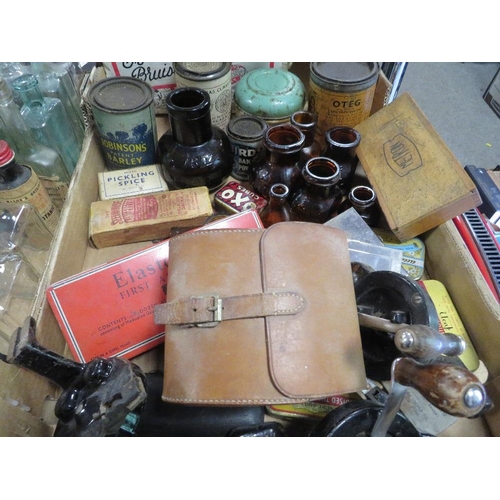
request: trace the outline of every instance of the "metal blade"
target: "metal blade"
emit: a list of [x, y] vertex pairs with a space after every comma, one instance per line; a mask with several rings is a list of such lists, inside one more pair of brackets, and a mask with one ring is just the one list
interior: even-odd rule
[[387, 433], [397, 414], [400, 408], [408, 388], [398, 383], [393, 380], [390, 394], [388, 396], [386, 403], [375, 424], [371, 433], [371, 437], [386, 437]]

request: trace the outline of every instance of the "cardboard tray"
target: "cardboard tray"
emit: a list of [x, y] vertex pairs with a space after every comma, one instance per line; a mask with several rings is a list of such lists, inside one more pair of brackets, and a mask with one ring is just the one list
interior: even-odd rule
[[[89, 204], [98, 199], [98, 173], [106, 169], [95, 137], [91, 133], [86, 139], [70, 186], [68, 201], [63, 209], [59, 228], [50, 251], [49, 264], [41, 280], [38, 295], [31, 313], [37, 321], [37, 338], [41, 345], [67, 357], [72, 357], [56, 320], [45, 297], [45, 290], [49, 284], [146, 247], [149, 243], [137, 243], [101, 249], [92, 248], [88, 241]], [[489, 372], [490, 382], [493, 388], [500, 386], [500, 358], [496, 353], [500, 352], [500, 309], [452, 222], [447, 222], [423, 235], [427, 253], [426, 267], [429, 276], [442, 282], [447, 288], [476, 349]], [[53, 413], [53, 408], [60, 389], [49, 381], [29, 371], [0, 362], [0, 436], [51, 436], [57, 422]], [[500, 436], [500, 416], [493, 412], [488, 418], [460, 419], [441, 435], [447, 436]], [[163, 348], [160, 346], [133, 359], [143, 370], [150, 371], [163, 368]], [[488, 393], [500, 410], [500, 390]], [[160, 116], [158, 124], [159, 137], [166, 130], [167, 124]], [[86, 300], [82, 296], [74, 300]]]

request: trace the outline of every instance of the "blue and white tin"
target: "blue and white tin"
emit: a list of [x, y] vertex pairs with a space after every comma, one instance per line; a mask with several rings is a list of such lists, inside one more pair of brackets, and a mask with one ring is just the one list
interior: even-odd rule
[[108, 169], [113, 170], [128, 168], [136, 168], [157, 163], [157, 131], [154, 104], [154, 94], [150, 85], [140, 80], [130, 77], [110, 77], [99, 81], [92, 87], [89, 93], [89, 100], [92, 110], [102, 152]]

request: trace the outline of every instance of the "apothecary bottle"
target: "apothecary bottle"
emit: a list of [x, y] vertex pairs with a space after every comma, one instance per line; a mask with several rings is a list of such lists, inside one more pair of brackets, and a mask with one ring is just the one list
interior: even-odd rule
[[22, 117], [19, 109], [13, 99], [13, 94], [4, 80], [0, 79], [0, 127], [7, 137], [5, 138], [15, 151], [18, 162], [29, 165], [35, 172], [48, 192], [54, 204], [58, 209], [62, 209], [67, 195], [70, 180], [70, 176], [58, 152], [36, 141], [32, 131]]
[[353, 179], [358, 162], [358, 159], [356, 151], [361, 141], [361, 134], [354, 128], [343, 126], [336, 126], [328, 130], [325, 135], [325, 140], [326, 146], [322, 155], [332, 159], [340, 166], [341, 172], [341, 179], [340, 186], [344, 195], [348, 193], [352, 186]]
[[165, 100], [171, 127], [159, 140], [159, 152], [165, 178], [170, 189], [179, 189], [203, 186], [207, 186], [211, 193], [221, 187], [231, 173], [233, 161], [233, 156], [230, 142], [225, 132], [218, 127], [212, 125], [210, 113], [210, 99], [208, 93], [202, 89], [191, 87], [181, 87], [171, 92]]
[[81, 146], [72, 128], [67, 114], [61, 101], [56, 98], [44, 97], [34, 75], [23, 75], [12, 82], [13, 87], [19, 92], [23, 101], [23, 105], [21, 109], [21, 115], [33, 132], [37, 141], [56, 150], [61, 156], [69, 173], [73, 173], [79, 158]]
[[48, 230], [53, 234], [57, 227], [59, 220], [60, 212], [54, 205], [46, 190], [38, 177], [31, 167], [18, 163], [15, 158], [15, 154], [6, 141], [0, 141], [0, 201], [10, 204], [29, 203], [35, 208]]
[[18, 62], [0, 62], [0, 78], [4, 80], [12, 92], [14, 101], [18, 107], [22, 106], [23, 102], [18, 92], [13, 88], [12, 83], [15, 79], [30, 72], [29, 67], [25, 66]]
[[72, 127], [80, 145], [82, 144], [85, 134], [85, 129], [83, 115], [80, 106], [80, 98], [74, 86], [73, 82], [69, 73], [60, 66], [56, 66], [49, 62], [33, 62], [31, 65], [33, 72], [37, 79], [42, 93], [45, 97], [51, 97], [59, 99], [63, 105]]
[[302, 171], [303, 183], [291, 194], [290, 205], [295, 219], [300, 221], [309, 222], [324, 223], [336, 215], [336, 211], [341, 202], [342, 198], [339, 186], [340, 178], [340, 168], [338, 164], [329, 158], [323, 157], [317, 157], [309, 159]]
[[296, 126], [289, 124], [280, 124], [269, 127], [264, 134], [263, 140], [263, 144], [265, 148], [265, 159], [260, 165], [256, 165], [253, 172], [251, 182], [253, 190], [260, 195], [269, 198], [269, 191], [272, 185], [277, 183], [284, 184], [292, 191], [301, 175], [299, 163], [301, 151], [305, 142], [305, 136]]
[[377, 227], [380, 217], [380, 209], [377, 203], [377, 199], [375, 191], [370, 186], [360, 185], [352, 188], [347, 197], [340, 206], [338, 212], [341, 213], [353, 207], [360, 216], [361, 216], [370, 227]]
[[272, 185], [269, 191], [269, 200], [266, 206], [262, 210], [259, 215], [264, 227], [266, 228], [279, 222], [284, 222], [293, 220], [293, 216], [291, 208], [288, 202], [288, 197], [290, 192], [288, 186], [278, 183]]
[[301, 151], [300, 166], [303, 167], [310, 158], [320, 156], [322, 151], [321, 145], [316, 138], [316, 134], [318, 121], [318, 117], [316, 114], [309, 111], [301, 110], [292, 114], [290, 118], [290, 123], [298, 128], [302, 131], [305, 137], [304, 145]]

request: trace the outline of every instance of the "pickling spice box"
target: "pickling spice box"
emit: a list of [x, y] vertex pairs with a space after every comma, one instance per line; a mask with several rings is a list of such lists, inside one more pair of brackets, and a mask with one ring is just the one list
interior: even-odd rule
[[[52, 285], [133, 254], [145, 251], [153, 242], [137, 242], [97, 249], [89, 244], [90, 205], [99, 200], [99, 186], [98, 175], [107, 171], [96, 133], [88, 133], [71, 183], [69, 197], [61, 213], [61, 221], [50, 252], [49, 261], [40, 283], [38, 294], [31, 312], [36, 321], [38, 342], [44, 347], [70, 359], [74, 357], [45, 293]], [[488, 376], [486, 388], [496, 408], [500, 408], [500, 337], [497, 330], [500, 323], [500, 307], [477, 267], [454, 224], [448, 220], [420, 235], [426, 247], [425, 276], [442, 282], [450, 295]], [[28, 370], [0, 362], [0, 436], [52, 436], [57, 422], [53, 412], [54, 401], [60, 393], [60, 389], [46, 379]], [[500, 412], [494, 410], [481, 417], [473, 419], [460, 418], [439, 436], [500, 436]], [[164, 360], [162, 343], [136, 357], [134, 361], [145, 373], [163, 369]], [[374, 99], [376, 109], [380, 109], [390, 85], [381, 74]], [[308, 63], [294, 63], [291, 69], [299, 75], [307, 86]], [[156, 116], [159, 136], [169, 127], [165, 116]], [[86, 295], [80, 295], [73, 300], [88, 304], [92, 286]], [[105, 293], [104, 284], [97, 282], [92, 285], [95, 289], [102, 287], [101, 293]], [[91, 309], [86, 315], [93, 315]]]

